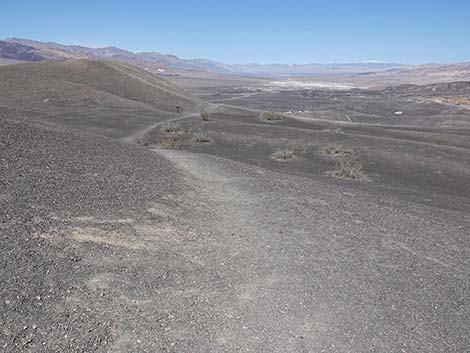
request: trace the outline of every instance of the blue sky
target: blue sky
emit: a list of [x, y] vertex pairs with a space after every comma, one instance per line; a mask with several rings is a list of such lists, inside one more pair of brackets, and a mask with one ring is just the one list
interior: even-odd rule
[[470, 61], [470, 0], [408, 0], [377, 0], [351, 1], [339, 0], [281, 1], [203, 1], [155, 1], [147, 0], [119, 1], [87, 1], [42, 1], [0, 0], [0, 38], [21, 37], [39, 40], [95, 46], [112, 45], [135, 51], [156, 51], [173, 54], [186, 58], [202, 57], [229, 63], [312, 63], [355, 62], [371, 60], [408, 63], [451, 62]]

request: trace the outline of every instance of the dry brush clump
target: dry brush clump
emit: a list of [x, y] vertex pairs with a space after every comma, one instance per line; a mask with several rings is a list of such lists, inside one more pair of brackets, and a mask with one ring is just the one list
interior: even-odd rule
[[339, 178], [361, 181], [368, 181], [370, 180], [365, 173], [361, 164], [357, 158], [348, 156], [349, 157], [344, 157], [340, 158], [337, 162], [336, 170], [332, 172], [333, 175]]
[[284, 148], [279, 148], [271, 154], [271, 158], [277, 161], [286, 161], [292, 159], [294, 156], [294, 149], [291, 147], [288, 147]]
[[328, 144], [323, 150], [323, 151], [326, 155], [335, 156], [342, 156], [351, 155], [355, 152], [352, 149], [346, 148], [340, 145], [332, 144]]
[[210, 116], [208, 112], [206, 110], [202, 109], [200, 113], [200, 115], [203, 121], [208, 121], [210, 120]]
[[135, 141], [137, 145], [148, 147], [149, 145], [149, 144], [145, 139], [144, 137], [138, 137]]
[[174, 134], [180, 133], [183, 132], [183, 131], [179, 123], [169, 121], [162, 125], [162, 128], [163, 132]]
[[278, 121], [282, 120], [284, 116], [283, 115], [282, 113], [274, 111], [264, 111], [260, 113], [259, 117], [261, 120], [271, 122]]
[[207, 134], [200, 130], [196, 130], [194, 134], [194, 141], [197, 143], [206, 143], [211, 142], [211, 141]]
[[171, 136], [173, 137], [166, 138], [161, 140], [160, 143], [159, 147], [163, 149], [172, 149], [174, 150], [181, 149], [182, 145], [182, 142], [180, 137], [176, 136]]

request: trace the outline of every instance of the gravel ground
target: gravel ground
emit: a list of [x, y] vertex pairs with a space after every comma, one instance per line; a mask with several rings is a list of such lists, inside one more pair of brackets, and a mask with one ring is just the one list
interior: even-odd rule
[[[94, 224], [108, 232], [145, 217], [143, 213], [154, 200], [174, 206], [174, 196], [179, 194], [178, 175], [168, 162], [146, 151], [97, 136], [78, 135], [57, 130], [50, 130], [7, 120], [0, 120], [0, 204], [1, 264], [0, 268], [1, 288], [1, 312], [0, 345], [2, 352], [42, 351], [47, 352], [78, 352], [97, 351], [110, 337], [110, 317], [91, 309], [87, 302], [96, 300], [84, 290], [83, 283], [92, 269], [82, 261], [88, 250], [76, 242], [49, 240], [55, 235], [78, 226]], [[77, 292], [86, 296], [76, 301], [69, 299]]]
[[[470, 222], [469, 213], [444, 210], [370, 192], [360, 191], [353, 182], [349, 187], [332, 185], [311, 179], [286, 175], [216, 157], [179, 151], [166, 151], [165, 155], [198, 181], [198, 190], [204, 190], [200, 197], [217, 210], [218, 217], [213, 217], [209, 227], [205, 216], [196, 218], [194, 226], [209, 233], [210, 241], [204, 243], [197, 258], [208, 268], [216, 268], [218, 276], [208, 286], [217, 292], [211, 291], [210, 306], [213, 319], [203, 324], [212, 327], [210, 345], [202, 344], [192, 351], [233, 352], [245, 351], [264, 352], [464, 352], [470, 344], [468, 324], [470, 319], [469, 302], [470, 278], [468, 229]], [[204, 289], [204, 283], [196, 282], [194, 288]], [[201, 342], [201, 336], [193, 336], [193, 342]], [[191, 335], [190, 327], [184, 333]]]
[[[256, 111], [222, 105], [209, 107], [210, 121], [200, 120], [198, 101], [171, 85], [132, 68], [96, 62], [72, 61], [23, 66], [30, 74], [5, 68], [0, 106], [0, 290], [0, 352], [98, 352], [120, 353], [191, 352], [466, 352], [470, 346], [470, 274], [468, 129], [454, 129], [467, 124], [468, 112], [462, 107], [414, 98], [417, 92], [320, 92], [304, 90], [276, 94], [253, 92], [254, 80], [237, 82], [224, 80], [228, 94], [219, 95], [221, 81], [207, 80], [202, 93], [218, 101], [265, 109], [310, 109], [271, 125], [260, 120]], [[337, 158], [325, 155], [325, 147], [332, 142], [354, 150], [371, 182], [360, 182], [330, 177]], [[156, 150], [163, 137], [171, 137], [161, 126], [167, 118], [180, 125], [183, 151]], [[295, 147], [293, 159], [279, 163], [269, 157], [277, 147]], [[211, 141], [198, 144], [195, 135], [206, 134]], [[248, 92], [233, 90], [234, 84], [251, 86]], [[308, 120], [310, 112], [328, 120]], [[145, 79], [146, 84], [140, 79], [128, 81], [128, 73]], [[350, 122], [385, 123], [385, 127]], [[42, 80], [48, 75], [68, 80]], [[187, 82], [198, 92], [195, 79]], [[129, 144], [135, 139], [146, 148]], [[177, 105], [184, 109], [179, 113], [173, 112]]]
[[0, 345], [2, 352], [367, 352], [465, 352], [470, 345], [468, 324], [470, 317], [469, 213], [462, 211], [437, 208], [358, 188], [355, 182], [336, 185], [311, 178], [285, 174], [213, 156], [182, 151], [151, 151], [92, 135], [83, 135], [0, 119], [1, 144], [0, 149], [1, 256], [0, 277]]

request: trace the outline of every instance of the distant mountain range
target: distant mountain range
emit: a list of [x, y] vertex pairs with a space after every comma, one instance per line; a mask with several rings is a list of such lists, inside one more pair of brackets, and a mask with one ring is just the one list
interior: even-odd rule
[[372, 79], [376, 76], [383, 77], [391, 76], [398, 77], [417, 76], [421, 77], [462, 80], [470, 78], [470, 63], [442, 65], [438, 64], [418, 65], [413, 66], [393, 63], [369, 62], [344, 64], [301, 64], [297, 65], [277, 64], [252, 64], [232, 65], [205, 59], [183, 59], [171, 54], [162, 54], [158, 52], [140, 52], [136, 53], [115, 47], [93, 48], [74, 45], [64, 45], [52, 42], [43, 42], [26, 39], [10, 38], [0, 42], [0, 58], [12, 60], [31, 61], [38, 61], [54, 59], [104, 59], [113, 60], [133, 65], [151, 72], [166, 75], [170, 75], [194, 73], [230, 74], [234, 75], [281, 76], [338, 75], [350, 74], [365, 80]]
[[70, 58], [77, 59], [110, 59], [134, 65], [156, 73], [172, 74], [191, 71], [199, 71], [220, 74], [265, 75], [302, 75], [328, 73], [365, 73], [404, 68], [402, 64], [393, 64], [372, 62], [345, 64], [306, 64], [302, 65], [270, 64], [266, 65], [256, 64], [234, 65], [226, 64], [205, 59], [183, 59], [171, 54], [163, 54], [156, 52], [142, 52], [136, 53], [111, 46], [102, 48], [92, 48], [74, 45], [64, 45], [52, 42], [45, 42], [16, 38], [10, 38], [0, 42], [0, 58], [27, 61], [35, 61]]

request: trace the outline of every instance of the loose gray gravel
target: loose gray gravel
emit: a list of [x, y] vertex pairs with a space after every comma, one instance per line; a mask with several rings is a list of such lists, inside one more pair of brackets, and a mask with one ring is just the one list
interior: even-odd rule
[[436, 208], [358, 189], [356, 183], [338, 185], [275, 172], [211, 156], [181, 151], [149, 151], [92, 135], [80, 135], [0, 119], [0, 186], [1, 226], [0, 307], [0, 350], [6, 352], [377, 352], [465, 352], [470, 345], [470, 251], [468, 234], [470, 216], [467, 212]]
[[[173, 199], [179, 192], [178, 175], [170, 163], [150, 152], [110, 140], [102, 137], [79, 135], [58, 130], [52, 130], [2, 119], [0, 123], [0, 230], [1, 237], [0, 292], [1, 301], [0, 352], [79, 352], [98, 351], [109, 339], [110, 318], [91, 309], [84, 300], [95, 301], [94, 295], [74, 302], [69, 299], [77, 291], [83, 294], [83, 284], [92, 269], [84, 260], [88, 253], [87, 247], [75, 242], [50, 241], [47, 234], [61, 234], [78, 223], [97, 223], [108, 231], [123, 225], [128, 218], [135, 220], [143, 218], [142, 212], [151, 201], [158, 200], [169, 205], [174, 205]], [[94, 255], [103, 256], [100, 251]]]

